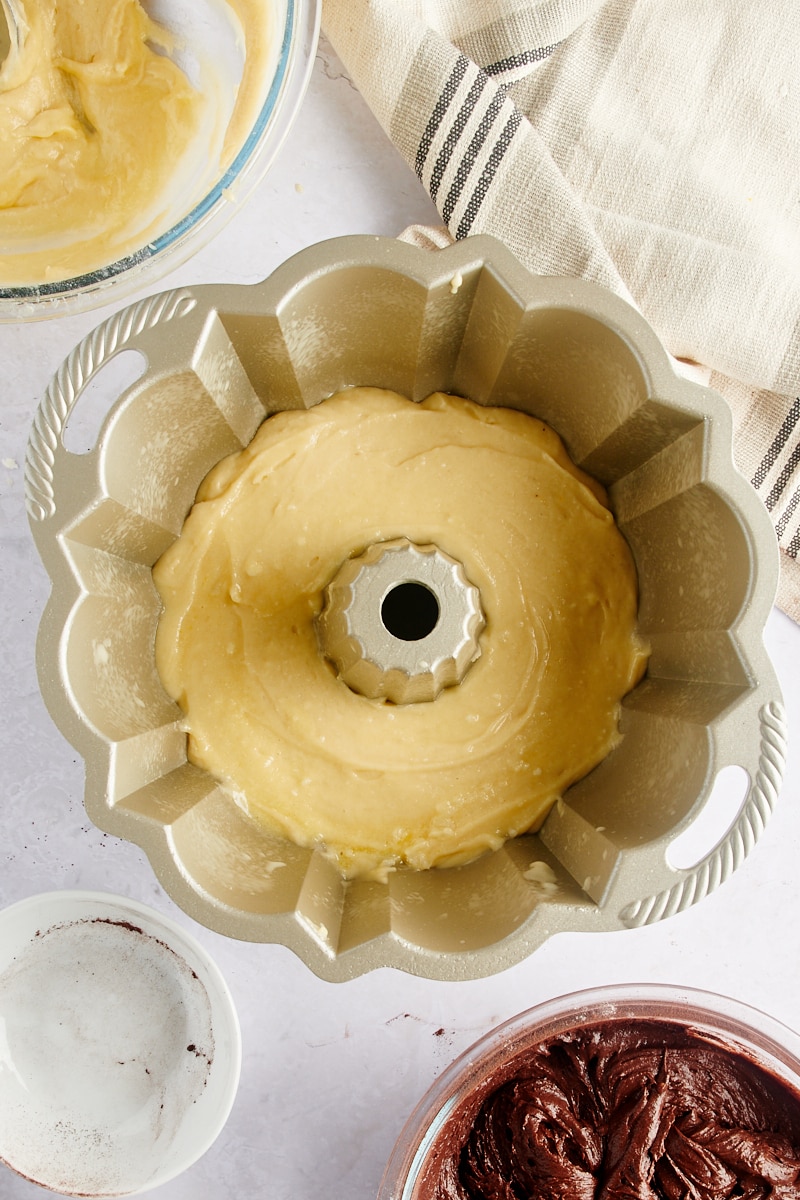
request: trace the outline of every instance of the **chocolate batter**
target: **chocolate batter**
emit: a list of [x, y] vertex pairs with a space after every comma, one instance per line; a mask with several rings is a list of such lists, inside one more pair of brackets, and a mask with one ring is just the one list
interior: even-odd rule
[[643, 1021], [596, 1024], [538, 1045], [508, 1064], [473, 1118], [453, 1118], [433, 1154], [436, 1177], [414, 1195], [434, 1200], [718, 1200], [733, 1197], [800, 1199], [800, 1096], [748, 1060], [688, 1029], [665, 1023]]

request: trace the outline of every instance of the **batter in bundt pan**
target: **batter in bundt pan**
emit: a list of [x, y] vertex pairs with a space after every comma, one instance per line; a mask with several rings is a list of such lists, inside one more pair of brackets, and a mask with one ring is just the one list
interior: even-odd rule
[[461, 864], [517, 835], [538, 828], [555, 800], [617, 745], [620, 701], [643, 675], [647, 651], [636, 629], [637, 591], [633, 558], [613, 519], [603, 488], [573, 464], [554, 430], [527, 414], [437, 393], [417, 404], [391, 391], [352, 387], [309, 409], [270, 415], [247, 448], [217, 464], [203, 483], [180, 536], [153, 569], [164, 607], [157, 634], [157, 665], [165, 687], [185, 712], [190, 759], [219, 778], [256, 821], [301, 845], [319, 847], [349, 876], [381, 878], [400, 865], [423, 868]]

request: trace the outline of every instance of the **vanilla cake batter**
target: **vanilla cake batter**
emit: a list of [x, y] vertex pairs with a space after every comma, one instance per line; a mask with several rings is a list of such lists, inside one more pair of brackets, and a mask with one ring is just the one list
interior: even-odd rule
[[[645, 671], [646, 650], [636, 631], [637, 588], [632, 556], [614, 521], [601, 487], [573, 465], [555, 432], [531, 416], [438, 393], [418, 404], [386, 390], [353, 387], [308, 410], [271, 415], [246, 449], [222, 461], [204, 481], [180, 536], [153, 569], [164, 607], [157, 634], [157, 665], [166, 689], [185, 711], [190, 759], [221, 779], [257, 821], [302, 845], [320, 847], [349, 876], [381, 877], [400, 863], [419, 868], [460, 864], [541, 823], [557, 797], [617, 745], [620, 701]], [[460, 562], [479, 591], [486, 619], [479, 656], [459, 685], [445, 689], [434, 701], [397, 706], [362, 697], [342, 682], [320, 652], [315, 627], [326, 586], [345, 560], [371, 544], [399, 537], [437, 546]]]
[[0, 286], [37, 285], [97, 270], [136, 250], [184, 216], [222, 174], [238, 150], [258, 111], [275, 34], [273, 6], [257, 0], [219, 0], [238, 30], [244, 53], [244, 68], [232, 100], [222, 99], [229, 86], [210, 62], [198, 62], [200, 78], [196, 87], [171, 56], [182, 48], [174, 35], [148, 16], [137, 0], [19, 0], [25, 26], [20, 52], [11, 52], [0, 70]]

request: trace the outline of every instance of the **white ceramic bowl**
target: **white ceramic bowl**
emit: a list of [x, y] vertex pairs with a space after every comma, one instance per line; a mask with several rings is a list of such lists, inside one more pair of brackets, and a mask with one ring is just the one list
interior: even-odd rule
[[[4, 286], [0, 276], [0, 321], [20, 321], [72, 314], [120, 299], [162, 278], [208, 242], [239, 209], [273, 162], [297, 115], [313, 66], [319, 32], [321, 0], [270, 0], [268, 11], [274, 14], [273, 50], [268, 57], [251, 124], [222, 175], [197, 195], [194, 179], [187, 180], [175, 194], [165, 228], [121, 259], [100, 265], [96, 270], [57, 282], [43, 282], [35, 286]], [[234, 23], [219, 0], [146, 0], [147, 12], [178, 38], [176, 60], [199, 87], [203, 83], [195, 77], [198, 63], [207, 60], [219, 63], [219, 105], [232, 103], [242, 66], [241, 47]]]
[[201, 946], [174, 922], [138, 902], [105, 893], [69, 891], [35, 895], [0, 912], [0, 1161], [21, 1175], [58, 1193], [91, 1197], [131, 1195], [167, 1182], [193, 1164], [213, 1143], [227, 1120], [237, 1089], [241, 1063], [241, 1040], [237, 1016], [224, 979]]
[[795, 1095], [796, 1123], [800, 1122], [800, 1036], [770, 1016], [736, 1000], [695, 989], [656, 984], [622, 984], [576, 992], [551, 999], [506, 1021], [483, 1037], [451, 1064], [429, 1089], [407, 1121], [387, 1165], [377, 1200], [427, 1200], [451, 1190], [437, 1191], [437, 1182], [449, 1173], [454, 1147], [465, 1140], [484, 1100], [493, 1092], [504, 1066], [518, 1059], [523, 1061], [534, 1047], [595, 1023], [653, 1021], [688, 1029], [700, 1042], [730, 1050], [787, 1088], [787, 1096]]

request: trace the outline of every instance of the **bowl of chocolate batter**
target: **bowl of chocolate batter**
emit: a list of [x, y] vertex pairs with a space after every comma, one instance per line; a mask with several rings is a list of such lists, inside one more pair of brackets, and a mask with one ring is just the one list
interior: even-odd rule
[[[288, 944], [321, 977], [340, 980], [387, 964], [434, 979], [474, 977], [503, 970], [557, 932], [599, 932], [643, 926], [700, 901], [744, 862], [777, 800], [786, 745], [781, 694], [761, 637], [777, 584], [777, 547], [767, 513], [732, 461], [730, 412], [719, 396], [679, 375], [652, 329], [622, 300], [582, 280], [534, 278], [494, 239], [474, 238], [434, 253], [391, 239], [352, 236], [309, 247], [257, 286], [196, 286], [155, 295], [116, 313], [79, 344], [57, 372], [34, 420], [25, 467], [30, 526], [53, 583], [38, 642], [39, 679], [54, 720], [86, 759], [86, 811], [101, 828], [141, 845], [173, 899], [199, 921], [232, 937]], [[117, 395], [91, 450], [75, 454], [63, 435], [87, 384], [123, 349], [139, 361], [140, 375]], [[689, 860], [672, 855], [675, 842], [702, 815], [720, 770], [736, 765], [748, 781], [731, 822]]]
[[800, 1188], [800, 1037], [771, 1017], [733, 999], [685, 988], [657, 985], [619, 985], [557, 997], [509, 1020], [479, 1041], [444, 1072], [412, 1114], [393, 1151], [379, 1194], [379, 1200], [476, 1200], [487, 1196], [559, 1198], [646, 1196], [661, 1200], [690, 1196], [702, 1200], [734, 1196], [795, 1196]]

